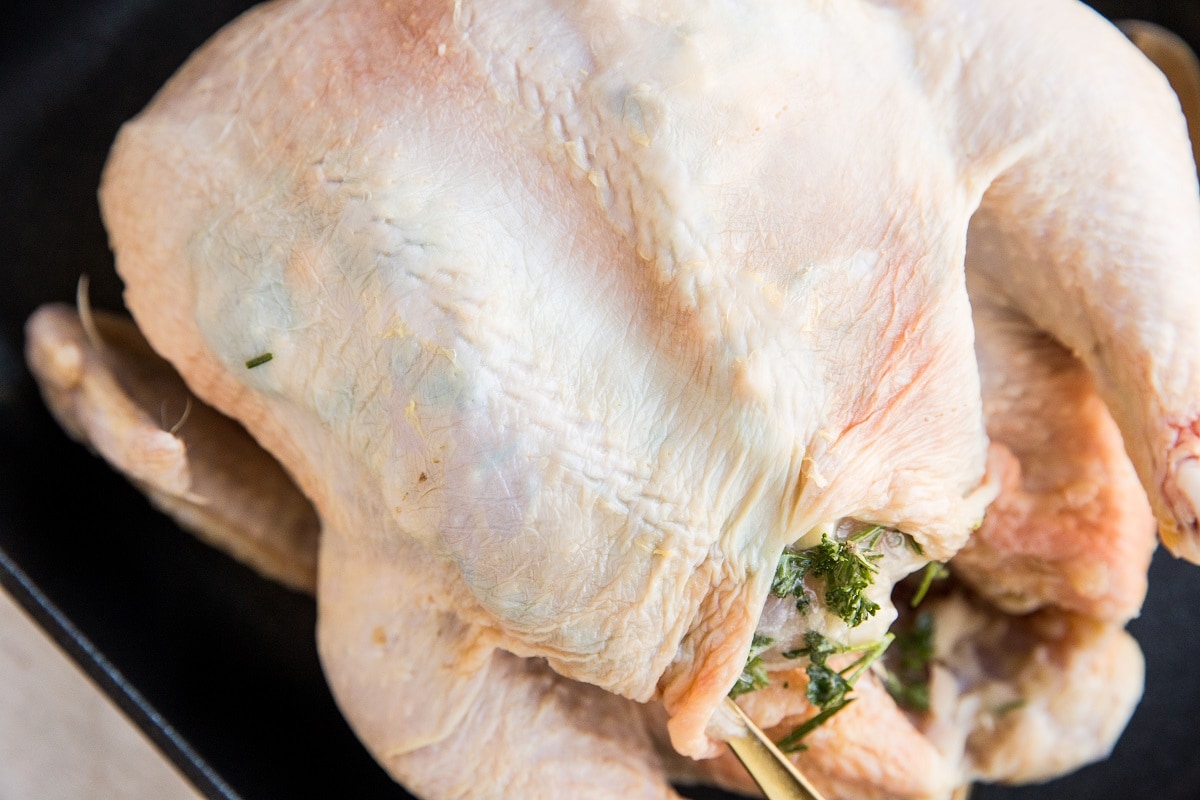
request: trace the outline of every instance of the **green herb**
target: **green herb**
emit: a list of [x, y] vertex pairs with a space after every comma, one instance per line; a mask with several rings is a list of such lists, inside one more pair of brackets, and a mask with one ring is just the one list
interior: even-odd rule
[[810, 602], [807, 591], [803, 584], [803, 579], [810, 566], [810, 561], [806, 552], [784, 552], [780, 558], [770, 590], [772, 594], [781, 599], [795, 597], [798, 610], [805, 610]]
[[888, 692], [901, 707], [922, 714], [928, 712], [930, 706], [929, 685], [927, 681], [923, 680], [909, 684], [902, 681], [893, 672], [886, 672], [883, 678], [883, 685]]
[[840, 674], [853, 686], [860, 675], [880, 659], [889, 648], [896, 637], [890, 633], [881, 639], [873, 643], [856, 647], [844, 648], [842, 652], [852, 652], [859, 651], [863, 653], [858, 659], [842, 670]]
[[878, 525], [873, 525], [848, 537], [848, 541], [859, 544], [865, 541], [867, 542], [865, 549], [869, 550], [874, 549], [880, 539], [888, 530]]
[[896, 637], [896, 650], [901, 668], [908, 670], [926, 670], [934, 654], [935, 636], [934, 617], [931, 611], [923, 611], [917, 615], [911, 628]]
[[755, 634], [747, 658], [746, 664], [741, 674], [729, 692], [729, 696], [733, 697], [766, 687], [769, 683], [769, 678], [760, 655], [767, 650], [775, 642], [772, 638]]
[[246, 361], [245, 366], [248, 370], [262, 365], [272, 360], [273, 358], [273, 354], [269, 352], [265, 352]]
[[930, 707], [929, 686], [929, 666], [934, 654], [934, 618], [931, 612], [923, 611], [917, 615], [910, 627], [895, 636], [892, 668], [885, 673], [883, 680], [885, 687], [898, 704], [912, 711], [926, 713]]
[[996, 717], [1000, 717], [1024, 707], [1028, 702], [1023, 698], [1016, 698], [997, 707], [991, 710], [991, 714]]
[[816, 577], [823, 577], [826, 583], [824, 597], [827, 607], [852, 627], [856, 627], [877, 612], [880, 606], [865, 596], [864, 592], [871, 585], [878, 570], [874, 563], [883, 555], [878, 553], [865, 553], [860, 546], [862, 535], [840, 542], [833, 541], [828, 536], [823, 534], [821, 543], [807, 552], [811, 554], [809, 572]]
[[[852, 702], [854, 698], [849, 695], [860, 675], [880, 658], [894, 639], [890, 634], [880, 641], [853, 647], [843, 647], [834, 644], [816, 630], [805, 633], [805, 647], [783, 654], [790, 658], [806, 655], [811, 660], [806, 670], [809, 680], [806, 696], [810, 703], [820, 709], [819, 713], [802, 724], [776, 744], [787, 753], [803, 749], [802, 741], [806, 735]], [[830, 655], [849, 652], [862, 652], [861, 656], [840, 671], [835, 670], [826, 663]]]
[[947, 578], [950, 574], [948, 569], [941, 562], [931, 561], [926, 566], [919, 586], [910, 603], [911, 607], [916, 608], [924, 599], [933, 582]]
[[756, 659], [747, 664], [729, 692], [729, 697], [734, 697], [764, 688], [770, 683], [761, 659]]
[[[878, 572], [875, 562], [882, 558], [882, 553], [871, 552], [889, 529], [872, 525], [840, 542], [823, 533], [819, 545], [800, 551], [788, 551], [782, 555], [772, 581], [771, 592], [778, 598], [796, 597], [798, 609], [804, 610], [811, 601], [803, 580], [810, 575], [824, 580], [824, 600], [827, 607], [851, 627], [858, 626], [876, 613], [881, 607], [864, 595]], [[789, 659], [805, 656], [809, 657], [807, 699], [820, 711], [777, 743], [784, 751], [803, 750], [802, 741], [806, 735], [852, 702], [851, 690], [859, 676], [881, 657], [894, 638], [890, 634], [879, 642], [852, 648], [838, 647], [817, 631], [808, 631], [803, 648], [783, 653]], [[833, 670], [826, 661], [832, 654], [862, 650], [862, 655], [843, 670]], [[747, 691], [757, 688], [754, 684], [753, 659], [750, 659], [735, 689], [745, 683]]]
[[807, 691], [807, 698], [811, 704], [822, 709], [841, 703], [852, 687], [850, 683], [837, 672], [824, 664], [810, 663], [806, 670], [809, 680]]
[[855, 698], [847, 698], [837, 705], [823, 710], [800, 725], [787, 735], [776, 743], [777, 747], [783, 752], [788, 753], [801, 751], [807, 748], [801, 741], [810, 733], [853, 702]]
[[815, 663], [824, 664], [829, 656], [842, 651], [839, 647], [831, 642], [823, 635], [817, 631], [811, 630], [805, 633], [805, 646], [799, 649], [782, 653], [785, 658], [792, 659], [805, 656]]
[[770, 591], [779, 598], [795, 597], [798, 610], [805, 610], [811, 602], [803, 581], [807, 575], [825, 579], [824, 599], [827, 607], [853, 628], [878, 612], [880, 606], [865, 596], [864, 592], [871, 585], [878, 570], [874, 562], [882, 558], [882, 554], [870, 552], [888, 530], [874, 525], [841, 542], [830, 539], [827, 534], [823, 534], [821, 543], [804, 551], [786, 552], [780, 557]]

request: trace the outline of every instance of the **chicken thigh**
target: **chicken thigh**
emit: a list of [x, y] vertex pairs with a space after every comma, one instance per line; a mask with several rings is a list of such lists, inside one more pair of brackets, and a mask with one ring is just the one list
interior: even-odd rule
[[[1052, 475], [1053, 442], [1088, 441], [1045, 485], [1052, 496], [1082, 475], [1122, 512], [1092, 537], [1087, 501], [1041, 517], [1004, 513], [986, 524], [962, 573], [981, 587], [1022, 549], [1048, 579], [997, 585], [990, 598], [1013, 611], [1050, 605], [1120, 623], [1137, 610], [1152, 542], [1146, 495], [1169, 548], [1195, 560], [1200, 476], [1200, 329], [1193, 314], [1200, 207], [1186, 132], [1167, 83], [1114, 29], [1074, 2], [618, 3], [533, 1], [499, 4], [292, 0], [254, 9], [200, 50], [116, 142], [100, 199], [130, 309], [149, 340], [201, 398], [240, 422], [293, 476], [321, 518], [318, 646], [335, 695], [362, 740], [394, 775], [425, 797], [670, 797], [664, 775], [741, 782], [717, 757], [728, 729], [717, 710], [744, 668], [781, 556], [869, 525], [889, 530], [868, 595], [881, 609], [852, 626], [819, 603], [800, 621], [849, 646], [881, 637], [895, 617], [890, 586], [931, 559], [947, 560], [963, 547], [991, 502], [1015, 504], [1014, 465]], [[1035, 699], [1063, 686], [1031, 677], [1049, 654], [1116, 687], [1105, 708], [1072, 707], [1058, 736], [1093, 735], [1053, 764], [966, 739], [977, 724], [980, 686], [966, 658], [945, 657], [961, 671], [924, 721], [905, 715], [868, 675], [857, 706], [814, 739], [808, 765], [841, 797], [942, 797], [967, 778], [1039, 778], [1097, 756], [1110, 746], [1137, 699], [1141, 658], [1121, 631], [1071, 615], [1025, 630], [1007, 681]], [[810, 717], [802, 671], [742, 701], [765, 726]], [[1091, 417], [1040, 413], [1058, 396]], [[1003, 314], [1038, 334], [1011, 345]], [[1037, 418], [1049, 433], [1038, 443], [1018, 421]], [[1070, 546], [1025, 547], [1027, 531]], [[1057, 348], [1051, 366], [1027, 340]], [[1007, 386], [1035, 402], [1003, 402]], [[891, 730], [886, 747], [861, 730]]]

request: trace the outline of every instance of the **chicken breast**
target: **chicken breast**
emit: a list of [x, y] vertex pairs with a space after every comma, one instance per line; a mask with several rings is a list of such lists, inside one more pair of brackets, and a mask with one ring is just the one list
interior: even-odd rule
[[[813, 740], [810, 767], [838, 797], [942, 797], [966, 778], [1041, 778], [1106, 752], [1137, 700], [1141, 656], [1117, 628], [1139, 605], [1151, 546], [1146, 495], [1170, 548], [1195, 559], [1200, 478], [1200, 332], [1191, 310], [1200, 278], [1189, 262], [1200, 242], [1200, 206], [1183, 119], [1164, 79], [1114, 30], [1074, 2], [626, 3], [289, 1], [254, 9], [200, 50], [117, 140], [100, 196], [129, 307], [153, 347], [174, 365], [197, 396], [240, 422], [292, 475], [321, 518], [318, 646], [335, 695], [362, 740], [394, 775], [425, 797], [670, 797], [665, 774], [745, 782], [712, 758], [723, 753], [720, 704], [742, 673], [783, 553], [882, 529], [868, 596], [880, 609], [851, 625], [824, 601], [777, 619], [772, 691], [743, 700], [765, 726], [811, 717], [803, 679], [775, 657], [810, 628], [847, 647], [881, 638], [892, 620], [891, 585], [931, 559], [948, 560], [967, 542], [989, 503], [1020, 505], [1013, 458], [1025, 475], [1044, 475], [1045, 514], [1003, 513], [987, 525], [962, 573], [979, 587], [1020, 559], [1026, 573], [983, 592], [1011, 610], [1053, 605], [1109, 622], [1068, 622], [1025, 633], [1026, 653], [1056, 653], [1059, 672], [1018, 665], [994, 680], [1033, 696], [1065, 674], [1100, 674], [1117, 688], [1100, 722], [1079, 702], [1048, 735], [1078, 740], [1057, 762], [1019, 756], [1021, 735], [970, 738], [981, 724], [970, 659], [946, 659], [955, 678], [925, 719], [907, 716], [868, 675], [858, 704]], [[1051, 359], [992, 319], [1006, 314], [1062, 351]], [[1055, 503], [1081, 479], [1101, 492], [1095, 502]], [[1076, 437], [1089, 444], [1057, 468], [1053, 445]], [[1123, 512], [1093, 536], [1094, 506]], [[1092, 416], [1044, 414], [1061, 397]], [[460, 749], [489, 753], [463, 768]]]

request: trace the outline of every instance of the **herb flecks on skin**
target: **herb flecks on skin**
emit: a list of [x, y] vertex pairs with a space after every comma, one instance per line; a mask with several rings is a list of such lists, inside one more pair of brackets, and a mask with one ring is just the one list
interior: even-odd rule
[[934, 655], [934, 617], [930, 611], [922, 611], [916, 616], [911, 626], [896, 635], [891, 668], [884, 675], [884, 686], [898, 704], [912, 712], [927, 713], [930, 707], [929, 686], [929, 668]]
[[[786, 657], [808, 656], [810, 662], [806, 670], [809, 680], [806, 696], [809, 702], [819, 709], [818, 713], [803, 723], [778, 742], [777, 746], [785, 752], [793, 752], [804, 749], [803, 740], [808, 734], [851, 703], [855, 699], [850, 693], [859, 677], [881, 657], [891, 643], [893, 638], [890, 634], [880, 641], [855, 647], [844, 647], [833, 644], [819, 632], [810, 631], [805, 634], [805, 646], [799, 650], [785, 653]], [[828, 665], [828, 659], [832, 654], [860, 652], [860, 656], [841, 670], [836, 670]]]
[[763, 688], [769, 684], [769, 679], [761, 655], [775, 642], [772, 638], [755, 634], [747, 658], [746, 664], [741, 674], [729, 692], [729, 696], [733, 697]]
[[779, 561], [770, 589], [771, 593], [781, 599], [796, 595], [803, 592], [803, 578], [809, 567], [809, 562], [805, 553], [799, 552], [784, 552]]
[[273, 359], [273, 354], [269, 352], [266, 352], [249, 359], [245, 363], [245, 367], [249, 370], [267, 363]]

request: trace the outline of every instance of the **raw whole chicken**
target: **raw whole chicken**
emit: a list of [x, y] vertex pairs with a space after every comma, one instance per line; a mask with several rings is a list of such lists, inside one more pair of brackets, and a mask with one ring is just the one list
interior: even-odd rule
[[[423, 798], [668, 798], [671, 779], [751, 788], [722, 744], [732, 728], [720, 705], [730, 691], [757, 722], [780, 738], [814, 715], [815, 634], [843, 665], [900, 626], [922, 625], [892, 586], [932, 561], [953, 561], [954, 578], [921, 606], [935, 623], [924, 708], [900, 705], [882, 660], [857, 674], [853, 703], [809, 734], [795, 759], [832, 798], [944, 798], [969, 780], [1025, 781], [1055, 776], [1108, 752], [1141, 694], [1141, 654], [1122, 626], [1140, 608], [1156, 525], [1174, 554], [1200, 560], [1200, 483], [1200, 197], [1180, 106], [1160, 73], [1105, 21], [1070, 0], [771, 0], [767, 2], [280, 0], [249, 12], [200, 50], [117, 139], [100, 195], [128, 306], [142, 332], [200, 400], [241, 423], [297, 484], [307, 502], [241, 432], [202, 407], [175, 432], [155, 418], [170, 377], [116, 320], [49, 307], [29, 322], [29, 358], [57, 415], [189, 525], [294, 585], [311, 586], [317, 537], [318, 648], [335, 697], [365, 745], [395, 777]], [[820, 551], [867, 565], [853, 614], [838, 609], [834, 576], [811, 565]], [[224, 502], [262, 473], [270, 504]], [[791, 595], [780, 591], [781, 569], [807, 564]], [[757, 691], [735, 691], [754, 663]]]

